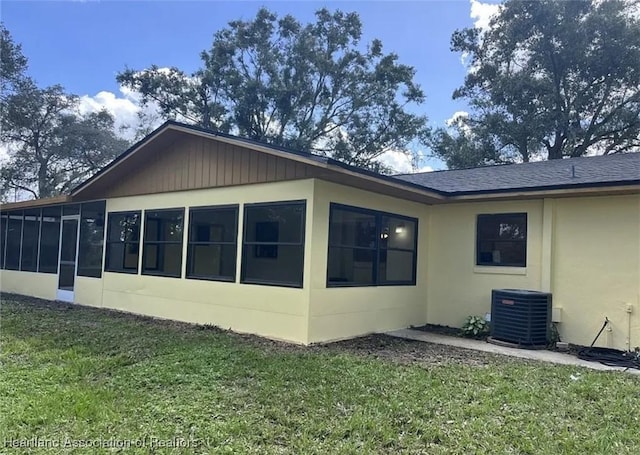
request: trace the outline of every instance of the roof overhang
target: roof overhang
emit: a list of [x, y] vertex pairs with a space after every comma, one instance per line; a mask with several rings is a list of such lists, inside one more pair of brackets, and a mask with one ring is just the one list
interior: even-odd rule
[[144, 151], [152, 152], [169, 146], [176, 141], [185, 136], [198, 136], [300, 163], [312, 167], [317, 170], [321, 178], [340, 183], [364, 189], [429, 204], [442, 202], [446, 199], [442, 193], [413, 184], [400, 181], [392, 177], [384, 176], [346, 165], [330, 158], [324, 158], [302, 153], [296, 153], [241, 139], [191, 126], [171, 122], [167, 122], [153, 133], [130, 148], [97, 174], [72, 190], [71, 197], [75, 200], [82, 200], [84, 195], [88, 190], [106, 179], [112, 178], [117, 179], [114, 174], [118, 174], [127, 164], [133, 166], [143, 163], [149, 157]]
[[455, 193], [440, 191], [402, 180], [354, 167], [333, 159], [284, 149], [204, 129], [199, 127], [168, 121], [126, 151], [95, 175], [72, 190], [71, 195], [4, 204], [0, 205], [0, 210], [11, 210], [99, 199], [102, 190], [118, 182], [124, 176], [154, 157], [155, 153], [172, 146], [177, 141], [196, 136], [224, 143], [306, 165], [314, 169], [313, 175], [321, 179], [369, 191], [427, 204], [433, 204], [542, 198], [549, 197], [563, 197], [632, 194], [640, 194], [640, 180], [617, 182], [607, 182], [578, 186], [540, 187]]
[[520, 189], [504, 191], [493, 191], [473, 192], [462, 194], [454, 194], [447, 197], [447, 202], [493, 201], [502, 200], [554, 198], [569, 197], [600, 196], [613, 195], [640, 194], [640, 181], [630, 181], [628, 182], [605, 182], [591, 185]]
[[71, 202], [71, 197], [67, 195], [58, 196], [40, 199], [25, 201], [21, 201], [12, 203], [8, 203], [0, 204], [0, 211], [16, 210], [21, 209], [32, 208], [36, 208], [44, 206], [48, 206], [52, 205], [63, 204]]

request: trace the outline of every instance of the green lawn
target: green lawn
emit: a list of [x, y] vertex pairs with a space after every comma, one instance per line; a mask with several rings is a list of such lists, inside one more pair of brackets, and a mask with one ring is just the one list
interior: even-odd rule
[[[397, 452], [439, 454], [461, 453], [640, 454], [640, 378], [626, 373], [599, 372], [573, 367], [548, 365], [377, 336], [321, 347], [295, 347], [219, 330], [4, 295], [1, 308], [0, 407], [0, 453], [10, 452], [10, 444], [75, 444], [77, 453], [110, 451], [96, 448], [98, 444], [131, 444], [126, 453], [385, 453]], [[163, 443], [190, 447], [162, 448]], [[61, 447], [52, 447], [50, 453], [61, 453]]]

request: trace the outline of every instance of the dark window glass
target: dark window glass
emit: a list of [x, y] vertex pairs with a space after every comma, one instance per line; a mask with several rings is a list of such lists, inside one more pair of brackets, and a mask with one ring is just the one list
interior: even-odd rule
[[5, 268], [5, 247], [7, 227], [8, 217], [7, 213], [0, 213], [0, 268], [3, 269]]
[[415, 283], [415, 265], [416, 243], [417, 234], [416, 229], [417, 224], [414, 220], [389, 216], [382, 216], [381, 220], [380, 251], [379, 255], [378, 284], [395, 283]]
[[38, 251], [38, 247], [40, 232], [41, 209], [30, 209], [24, 211], [24, 217], [22, 238], [21, 259], [20, 270], [25, 271], [37, 271]]
[[375, 283], [375, 266], [378, 246], [376, 216], [370, 212], [350, 210], [343, 208], [332, 208], [329, 235], [328, 277], [330, 283], [341, 284], [353, 284], [369, 285]]
[[304, 234], [305, 212], [306, 202], [297, 202], [245, 205], [242, 275], [242, 283], [270, 284], [299, 287], [303, 286], [304, 240]]
[[107, 243], [106, 248], [105, 271], [115, 272], [134, 273], [138, 273], [138, 261], [140, 237], [140, 228], [141, 212], [113, 212], [108, 214]]
[[329, 244], [327, 271], [327, 286], [403, 285], [415, 285], [417, 238], [417, 223], [416, 219], [353, 207], [332, 204], [330, 211]]
[[101, 278], [104, 235], [105, 213], [105, 201], [97, 201], [99, 202], [85, 203], [81, 204], [80, 235], [78, 255], [78, 276], [84, 276]]
[[63, 205], [62, 208], [62, 215], [64, 216], [79, 215], [80, 213], [80, 204], [71, 204], [67, 205]]
[[503, 214], [477, 215], [477, 254], [476, 265], [526, 267], [527, 213], [507, 213]]
[[235, 280], [237, 240], [238, 207], [222, 207], [218, 208], [190, 209], [189, 222], [189, 233], [187, 257], [187, 278], [218, 279], [231, 281]]
[[145, 213], [143, 264], [142, 274], [181, 277], [184, 209], [178, 210], [169, 210], [147, 211]]
[[58, 289], [68, 291], [73, 291], [74, 287], [77, 265], [76, 261], [77, 257], [78, 227], [78, 223], [77, 219], [62, 219], [62, 229], [60, 249], [60, 253]]
[[8, 214], [6, 248], [6, 257], [5, 268], [11, 270], [19, 270], [20, 264], [21, 244], [23, 217], [23, 211], [8, 212]]
[[47, 207], [43, 208], [42, 213], [40, 242], [39, 249], [40, 249], [38, 271], [42, 273], [58, 273], [58, 262], [61, 220], [61, 206]]

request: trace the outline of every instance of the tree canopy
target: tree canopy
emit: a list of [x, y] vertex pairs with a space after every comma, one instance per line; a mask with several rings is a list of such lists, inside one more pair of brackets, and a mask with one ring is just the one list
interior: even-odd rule
[[78, 111], [78, 97], [67, 93], [58, 85], [40, 89], [26, 73], [28, 60], [23, 55], [19, 44], [14, 43], [10, 34], [4, 26], [0, 25], [1, 48], [0, 73], [2, 77], [0, 96], [0, 138], [7, 149], [8, 157], [2, 164], [0, 176], [3, 199], [12, 189], [22, 195], [40, 198], [65, 193], [101, 168], [127, 148], [128, 142], [116, 136], [113, 117], [106, 111], [80, 115]]
[[469, 70], [462, 87], [454, 92], [454, 98], [466, 99], [471, 107], [470, 116], [460, 119], [448, 129], [438, 129], [431, 133], [430, 144], [434, 153], [453, 168], [545, 158], [549, 159], [640, 150], [640, 18], [632, 13], [637, 3], [621, 0], [595, 1], [588, 0], [568, 1], [539, 0], [533, 1], [508, 0], [504, 3], [486, 31], [470, 28], [457, 31], [452, 35], [452, 50], [469, 57]]
[[165, 118], [185, 120], [206, 127], [282, 146], [329, 155], [354, 165], [380, 170], [382, 166], [377, 159], [388, 150], [409, 152], [409, 144], [426, 130], [426, 118], [409, 112], [408, 106], [422, 103], [425, 97], [420, 87], [413, 82], [414, 68], [400, 63], [396, 54], [383, 52], [382, 42], [375, 40], [367, 44], [365, 51], [361, 49], [362, 24], [356, 13], [331, 12], [326, 9], [317, 10], [315, 23], [302, 24], [290, 15], [281, 18], [263, 7], [251, 21], [231, 21], [227, 27], [215, 33], [211, 48], [201, 53], [202, 67], [190, 75], [177, 68], [166, 69], [155, 66], [141, 70], [127, 69], [117, 76], [121, 84], [140, 93], [143, 103], [156, 102]]

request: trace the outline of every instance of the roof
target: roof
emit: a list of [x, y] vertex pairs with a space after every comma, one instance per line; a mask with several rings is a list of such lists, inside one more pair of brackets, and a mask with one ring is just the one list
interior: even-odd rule
[[430, 192], [434, 196], [440, 195], [439, 191], [430, 189], [418, 184], [397, 179], [393, 176], [381, 174], [365, 169], [347, 164], [338, 160], [329, 157], [317, 155], [310, 152], [306, 152], [228, 134], [194, 125], [168, 120], [145, 137], [130, 147], [97, 173], [71, 190], [72, 196], [103, 176], [114, 167], [118, 166], [123, 161], [128, 158], [140, 149], [168, 131], [186, 131], [222, 140], [226, 142], [265, 152], [271, 151], [276, 152], [280, 156], [288, 156], [293, 159], [311, 162], [324, 167], [331, 167], [375, 179], [417, 190]]
[[[244, 147], [259, 152], [290, 159], [319, 169], [322, 178], [353, 186], [425, 203], [441, 203], [466, 198], [514, 198], [539, 196], [543, 192], [555, 190], [568, 190], [576, 193], [583, 189], [609, 190], [615, 188], [636, 192], [640, 183], [640, 153], [616, 154], [604, 156], [575, 158], [454, 170], [449, 170], [389, 176], [352, 166], [332, 158], [269, 144], [174, 121], [168, 121], [128, 149], [99, 172], [73, 189], [70, 196], [64, 196], [66, 202], [84, 199], [82, 193], [91, 187], [99, 189], [101, 180], [114, 169], [125, 169], [124, 163], [144, 162], [149, 158], [140, 150], [152, 150], [170, 146], [181, 135], [196, 135]], [[4, 204], [0, 208], [4, 210], [64, 202], [56, 200], [39, 200]]]
[[488, 166], [476, 168], [395, 175], [395, 178], [451, 195], [494, 193], [509, 191], [517, 191], [626, 185], [640, 184], [640, 153], [629, 153], [602, 156], [574, 158], [515, 164]]

